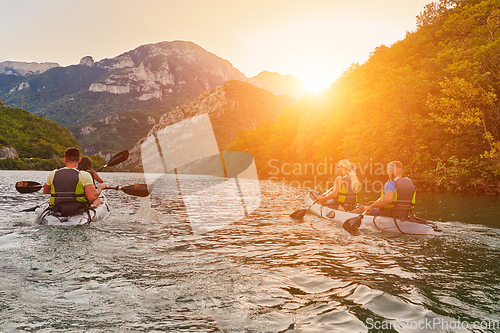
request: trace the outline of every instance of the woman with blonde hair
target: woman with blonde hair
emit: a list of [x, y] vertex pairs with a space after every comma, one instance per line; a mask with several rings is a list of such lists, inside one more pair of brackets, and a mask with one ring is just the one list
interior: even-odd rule
[[354, 170], [351, 164], [346, 158], [338, 162], [337, 169], [340, 175], [336, 177], [333, 190], [326, 195], [319, 196], [317, 199], [319, 203], [326, 204], [335, 209], [350, 211], [356, 208], [357, 200], [357, 193], [360, 188], [360, 183]]

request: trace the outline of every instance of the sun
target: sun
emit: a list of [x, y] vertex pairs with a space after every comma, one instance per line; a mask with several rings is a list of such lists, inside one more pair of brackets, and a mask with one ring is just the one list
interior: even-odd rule
[[331, 83], [330, 84], [324, 80], [314, 77], [301, 77], [301, 80], [304, 84], [305, 88], [309, 93], [318, 94], [327, 89]]

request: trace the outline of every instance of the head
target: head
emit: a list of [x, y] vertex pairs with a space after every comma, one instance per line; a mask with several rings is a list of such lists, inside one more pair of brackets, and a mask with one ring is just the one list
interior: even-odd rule
[[338, 170], [341, 175], [345, 175], [349, 173], [352, 169], [351, 163], [346, 159], [344, 159], [338, 162]]
[[86, 157], [82, 157], [79, 164], [78, 165], [78, 169], [80, 170], [87, 171], [91, 169], [92, 167], [92, 162], [90, 158]]
[[403, 171], [403, 166], [401, 162], [397, 161], [392, 161], [387, 165], [387, 169], [388, 173], [390, 179], [394, 179], [396, 177], [402, 177]]
[[79, 149], [74, 147], [69, 147], [71, 148], [66, 149], [64, 156], [64, 161], [67, 166], [68, 166], [68, 164], [72, 167], [76, 167], [76, 166], [80, 161], [80, 153]]
[[354, 189], [357, 193], [360, 189], [360, 185], [361, 186], [352, 165], [347, 159], [342, 159], [344, 160], [339, 161], [338, 166], [339, 172], [342, 176], [349, 175], [351, 180], [351, 183]]

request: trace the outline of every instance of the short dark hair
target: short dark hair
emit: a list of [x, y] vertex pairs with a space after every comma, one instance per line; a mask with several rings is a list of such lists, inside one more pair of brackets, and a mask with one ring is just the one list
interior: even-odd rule
[[397, 161], [393, 161], [389, 163], [388, 166], [394, 165], [396, 169], [397, 172], [402, 172], [403, 170], [403, 166], [401, 162]]
[[68, 161], [79, 162], [80, 158], [80, 153], [79, 149], [74, 147], [67, 148], [64, 154], [64, 158]]

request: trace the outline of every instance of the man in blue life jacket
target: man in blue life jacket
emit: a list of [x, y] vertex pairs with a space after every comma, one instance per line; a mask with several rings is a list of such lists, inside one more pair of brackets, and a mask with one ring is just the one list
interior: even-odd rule
[[65, 150], [64, 161], [66, 167], [60, 169], [54, 170], [50, 173], [46, 183], [43, 189], [43, 194], [52, 194], [49, 203], [52, 210], [58, 212], [63, 216], [70, 216], [75, 214], [83, 209], [88, 209], [96, 199], [98, 199], [101, 192], [108, 185], [102, 184], [95, 188], [92, 177], [88, 172], [78, 170], [77, 168], [80, 161], [80, 152], [78, 148], [71, 147]]
[[415, 199], [416, 193], [414, 183], [408, 178], [403, 176], [403, 166], [401, 162], [397, 161], [393, 161], [388, 164], [387, 170], [390, 180], [386, 182], [380, 198], [372, 204], [368, 206], [362, 206], [351, 212], [360, 213], [365, 211], [372, 215], [378, 215], [389, 216], [401, 219], [406, 218], [413, 209], [415, 204]]

